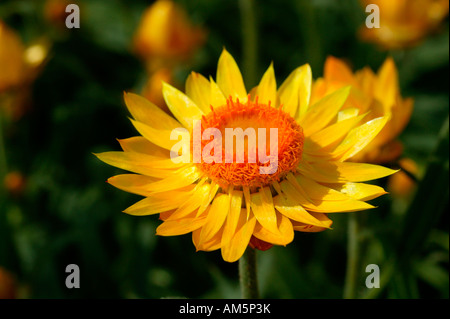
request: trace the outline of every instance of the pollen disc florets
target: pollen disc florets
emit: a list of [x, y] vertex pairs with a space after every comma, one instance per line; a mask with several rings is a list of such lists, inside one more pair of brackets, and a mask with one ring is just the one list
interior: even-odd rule
[[[280, 109], [275, 108], [269, 105], [258, 103], [258, 99], [244, 103], [229, 98], [226, 105], [216, 108], [212, 108], [212, 112], [202, 117], [201, 126], [202, 133], [209, 128], [214, 128], [220, 130], [222, 138], [222, 160], [210, 162], [203, 160], [197, 164], [203, 172], [222, 187], [235, 186], [259, 187], [270, 185], [273, 181], [278, 181], [289, 172], [295, 170], [302, 156], [304, 137], [302, 128], [290, 115]], [[238, 132], [244, 132], [244, 135], [235, 134], [232, 138], [233, 162], [227, 162], [226, 157], [230, 158], [230, 148], [225, 147], [231, 131]], [[240, 149], [237, 149], [239, 137], [243, 146], [244, 161], [237, 160]], [[205, 146], [209, 144], [211, 140], [202, 140], [201, 146], [203, 151]], [[247, 132], [256, 132], [256, 141], [248, 136]], [[261, 168], [266, 168], [269, 173], [261, 173]], [[252, 155], [256, 155], [255, 160], [251, 161]], [[266, 136], [258, 134], [263, 130]], [[274, 140], [273, 132], [277, 135]], [[270, 170], [270, 164], [274, 169]]]

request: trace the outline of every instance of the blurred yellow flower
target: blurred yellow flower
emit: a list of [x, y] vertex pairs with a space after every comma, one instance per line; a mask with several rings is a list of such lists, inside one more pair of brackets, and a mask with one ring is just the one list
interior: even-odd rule
[[[393, 175], [389, 178], [387, 187], [390, 193], [394, 196], [400, 198], [406, 198], [411, 195], [416, 187], [416, 183], [408, 174], [403, 171], [401, 171]], [[407, 158], [403, 158], [399, 160], [399, 165], [413, 175], [417, 175], [419, 170], [417, 164], [411, 159]]]
[[205, 39], [205, 33], [201, 28], [193, 26], [189, 20], [185, 11], [178, 5], [170, 0], [158, 0], [149, 7], [144, 12], [137, 30], [134, 37], [134, 48], [137, 54], [147, 61], [152, 59], [151, 63], [156, 63], [161, 60], [166, 61], [184, 61], [190, 58], [197, 48], [202, 45]]
[[364, 121], [379, 116], [388, 116], [389, 120], [385, 126], [366, 148], [354, 156], [350, 160], [355, 162], [386, 163], [393, 161], [401, 155], [403, 148], [400, 142], [396, 139], [408, 123], [413, 109], [413, 100], [409, 98], [403, 99], [400, 93], [397, 70], [393, 58], [387, 58], [376, 74], [368, 67], [359, 70], [354, 73], [344, 61], [331, 56], [326, 59], [323, 77], [316, 80], [313, 86], [312, 100], [314, 101], [343, 87], [350, 85], [352, 86], [350, 95], [338, 117], [345, 118], [370, 113], [364, 117]]
[[447, 15], [449, 10], [449, 0], [361, 0], [361, 4], [365, 7], [370, 4], [375, 4], [379, 6], [380, 16], [380, 28], [367, 28], [364, 24], [359, 31], [359, 35], [362, 40], [368, 42], [375, 43], [385, 49], [399, 49], [411, 47], [416, 45], [426, 36], [431, 32], [435, 30]]
[[[196, 250], [210, 251], [220, 249], [224, 260], [230, 262], [238, 260], [248, 246], [267, 250], [272, 245], [287, 245], [294, 239], [294, 231], [315, 232], [330, 228], [332, 221], [328, 218], [327, 213], [358, 211], [373, 208], [367, 201], [385, 194], [383, 188], [363, 182], [393, 174], [393, 170], [378, 165], [347, 162], [348, 158], [363, 150], [385, 125], [388, 117], [382, 116], [366, 121], [362, 120], [365, 115], [339, 120], [337, 116], [349, 95], [349, 87], [340, 89], [312, 103], [311, 98], [312, 73], [309, 65], [300, 66], [291, 73], [278, 89], [273, 66], [268, 68], [252, 95], [248, 95], [239, 67], [231, 55], [224, 49], [218, 63], [216, 82], [192, 71], [186, 82], [186, 94], [167, 84], [163, 84], [163, 96], [174, 117], [167, 114], [143, 97], [133, 94], [125, 94], [125, 102], [132, 116], [132, 123], [141, 135], [119, 141], [124, 152], [108, 152], [96, 154], [101, 161], [136, 174], [117, 175], [107, 180], [110, 184], [122, 190], [146, 197], [124, 211], [129, 214], [138, 216], [158, 214], [163, 222], [157, 229], [157, 235], [173, 236], [191, 233]], [[171, 138], [173, 132], [184, 131], [190, 136], [193, 152], [211, 150], [209, 140], [193, 141], [209, 129], [219, 130], [221, 138], [226, 130], [252, 129], [259, 132], [268, 128], [277, 130], [277, 143], [266, 147], [264, 137], [244, 152], [246, 161], [226, 161], [231, 149], [222, 143], [213, 161], [205, 160], [204, 155], [200, 161], [181, 162], [173, 160], [174, 146], [178, 141]], [[270, 168], [271, 162], [265, 162], [260, 152], [272, 154], [273, 149], [277, 150], [275, 170], [268, 173], [261, 172], [261, 167]], [[250, 151], [259, 149], [256, 162], [249, 161]], [[250, 141], [242, 136], [235, 141], [250, 145]], [[231, 156], [237, 147], [232, 145]]]
[[163, 82], [168, 83], [173, 85], [174, 80], [173, 77], [173, 71], [168, 68], [160, 68], [149, 75], [147, 80], [141, 93], [141, 95], [145, 97], [163, 110], [168, 113], [170, 112], [164, 100], [163, 93], [162, 95]]
[[26, 47], [22, 42], [18, 35], [4, 23], [0, 21], [0, 110], [7, 114], [6, 115], [16, 119], [20, 117], [24, 112], [27, 106], [30, 92], [30, 86], [41, 70], [48, 56], [49, 48], [49, 43], [44, 39], [38, 41]]

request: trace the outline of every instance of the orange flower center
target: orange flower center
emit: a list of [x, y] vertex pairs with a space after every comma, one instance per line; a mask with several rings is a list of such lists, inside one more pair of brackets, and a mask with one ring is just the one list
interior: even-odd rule
[[[295, 170], [301, 159], [304, 139], [303, 130], [291, 116], [285, 112], [269, 105], [258, 103], [258, 97], [255, 102], [249, 101], [244, 104], [229, 97], [227, 104], [214, 109], [208, 114], [202, 117], [201, 124], [202, 139], [201, 146], [203, 156], [201, 162], [197, 164], [203, 172], [222, 187], [226, 188], [231, 185], [238, 187], [246, 186], [251, 188], [270, 185], [273, 181], [278, 181], [289, 172]], [[207, 128], [213, 128], [217, 132], [221, 132], [217, 148], [212, 148], [211, 141], [217, 139], [216, 135], [210, 137], [208, 131], [204, 134]], [[205, 160], [205, 153], [210, 156], [214, 159]]]

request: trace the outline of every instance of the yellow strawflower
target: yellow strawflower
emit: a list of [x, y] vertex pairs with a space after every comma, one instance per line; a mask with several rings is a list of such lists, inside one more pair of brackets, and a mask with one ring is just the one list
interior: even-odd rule
[[[196, 250], [210, 251], [220, 249], [224, 260], [230, 262], [238, 260], [248, 246], [266, 249], [272, 245], [288, 245], [294, 238], [294, 231], [313, 232], [329, 229], [332, 223], [328, 213], [351, 212], [373, 208], [367, 201], [386, 193], [383, 188], [363, 182], [391, 175], [395, 170], [371, 164], [355, 163], [346, 161], [365, 148], [383, 128], [390, 117], [384, 116], [364, 120], [370, 113], [346, 118], [339, 115], [350, 94], [349, 87], [341, 88], [311, 104], [312, 73], [309, 65], [304, 65], [294, 70], [277, 89], [273, 65], [268, 68], [257, 87], [248, 94], [239, 68], [232, 56], [225, 49], [219, 59], [216, 80], [192, 72], [186, 82], [186, 94], [167, 84], [163, 84], [163, 96], [174, 118], [143, 97], [130, 93], [125, 93], [125, 102], [133, 118], [131, 122], [141, 135], [118, 141], [124, 151], [96, 154], [98, 158], [111, 165], [132, 172], [111, 177], [108, 182], [119, 189], [146, 197], [124, 211], [129, 214], [138, 216], [158, 214], [162, 222], [156, 231], [159, 236], [175, 236], [191, 233]], [[248, 136], [236, 135], [235, 143], [227, 144], [228, 131], [258, 132], [257, 143]], [[178, 148], [180, 140], [174, 132], [181, 133], [182, 140], [187, 136], [188, 162], [183, 161], [185, 148]], [[245, 149], [243, 162], [238, 161], [239, 147]], [[256, 161], [249, 160], [257, 153]], [[272, 144], [274, 135], [277, 143]], [[201, 160], [194, 161], [201, 154]]]

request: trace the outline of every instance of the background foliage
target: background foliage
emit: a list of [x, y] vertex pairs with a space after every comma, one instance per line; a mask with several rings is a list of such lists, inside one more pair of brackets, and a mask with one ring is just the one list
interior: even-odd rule
[[[218, 252], [196, 252], [189, 236], [165, 238], [154, 235], [159, 222], [156, 216], [134, 217], [120, 212], [140, 198], [106, 185], [105, 180], [121, 171], [99, 162], [91, 153], [120, 149], [115, 139], [137, 135], [128, 120], [122, 96], [123, 91], [139, 92], [145, 77], [143, 63], [130, 51], [130, 43], [142, 12], [151, 1], [100, 0], [72, 1], [81, 7], [81, 29], [57, 29], [42, 18], [42, 0], [0, 0], [0, 18], [20, 33], [25, 42], [46, 35], [53, 41], [49, 60], [33, 87], [33, 109], [18, 121], [9, 125], [4, 131], [9, 169], [21, 172], [26, 178], [25, 191], [15, 196], [5, 192], [0, 197], [0, 266], [13, 273], [17, 281], [21, 298], [155, 298], [179, 296], [194, 298], [239, 298], [237, 263], [225, 263]], [[416, 161], [420, 169], [418, 191], [407, 199], [387, 195], [374, 201], [378, 209], [359, 213], [362, 240], [358, 296], [380, 298], [449, 298], [448, 160], [449, 42], [448, 19], [439, 32], [430, 36], [414, 49], [391, 52], [380, 51], [373, 45], [360, 42], [355, 32], [365, 19], [365, 13], [357, 1], [312, 0], [256, 1], [259, 36], [258, 77], [273, 60], [279, 84], [297, 66], [310, 62], [314, 78], [321, 77], [323, 64], [328, 55], [344, 58], [357, 70], [367, 65], [377, 70], [388, 54], [393, 55], [399, 68], [402, 95], [415, 98], [415, 106], [411, 121], [401, 137], [405, 147], [404, 155]], [[317, 233], [297, 233], [294, 242], [286, 247], [275, 247], [257, 255], [261, 295], [265, 298], [342, 298], [346, 270], [348, 214], [333, 214], [333, 230]], [[208, 38], [191, 63], [178, 68], [176, 75], [181, 84], [191, 70], [214, 76], [217, 60], [224, 45], [240, 64], [242, 60], [242, 32], [238, 1], [218, 0], [180, 0], [192, 20], [208, 30]], [[383, 287], [375, 291], [365, 289], [365, 265], [374, 263], [380, 265]], [[76, 263], [81, 269], [81, 289], [65, 288], [66, 265]]]

